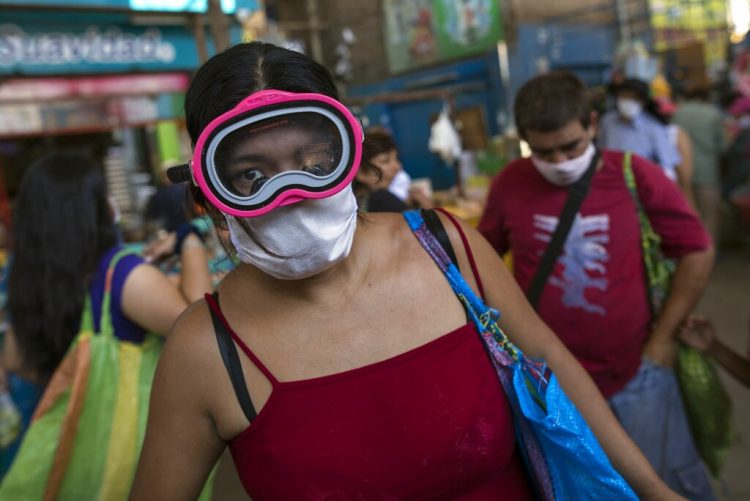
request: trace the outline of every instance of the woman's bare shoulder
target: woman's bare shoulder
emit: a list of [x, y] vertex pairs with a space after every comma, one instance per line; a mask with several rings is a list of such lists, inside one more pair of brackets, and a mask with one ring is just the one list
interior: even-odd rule
[[191, 305], [179, 316], [167, 338], [161, 358], [173, 363], [177, 366], [190, 367], [197, 369], [216, 370], [220, 368], [221, 361], [213, 326], [211, 314], [206, 300], [199, 300]]

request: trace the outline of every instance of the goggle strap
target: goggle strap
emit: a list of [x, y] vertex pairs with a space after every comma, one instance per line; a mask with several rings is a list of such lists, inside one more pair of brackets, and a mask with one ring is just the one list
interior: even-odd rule
[[174, 184], [177, 184], [192, 181], [191, 165], [192, 164], [188, 163], [166, 169], [167, 178]]

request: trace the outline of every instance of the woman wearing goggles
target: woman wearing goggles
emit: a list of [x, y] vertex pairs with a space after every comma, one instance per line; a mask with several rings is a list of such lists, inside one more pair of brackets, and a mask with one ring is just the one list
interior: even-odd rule
[[[194, 499], [227, 445], [246, 491], [254, 499], [457, 498], [532, 500], [533, 494], [514, 435], [513, 421], [508, 402], [476, 330], [442, 274], [399, 214], [358, 214], [351, 183], [360, 165], [362, 133], [358, 122], [340, 101], [330, 72], [309, 57], [268, 44], [252, 43], [235, 46], [209, 60], [198, 70], [185, 99], [187, 127], [196, 148], [191, 164], [172, 172], [172, 179], [193, 182], [193, 197], [205, 206], [228, 236], [227, 245], [242, 262], [205, 301], [194, 305], [176, 324], [164, 350], [155, 382], [147, 433], [131, 499]], [[597, 434], [615, 465], [639, 493], [664, 493], [663, 485], [620, 428], [586, 372], [535, 314], [494, 251], [474, 229], [439, 214], [468, 283], [503, 314], [502, 327], [525, 354], [545, 359]]]

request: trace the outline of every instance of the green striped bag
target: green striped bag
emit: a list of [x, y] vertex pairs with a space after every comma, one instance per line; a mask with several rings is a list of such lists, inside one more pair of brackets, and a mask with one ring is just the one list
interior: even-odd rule
[[[112, 275], [116, 264], [128, 251], [120, 251], [112, 260], [108, 269], [101, 313], [100, 332], [93, 333], [91, 301], [87, 298], [79, 333], [52, 377], [37, 408], [15, 461], [0, 487], [0, 500], [50, 500], [91, 500], [114, 501], [127, 500], [144, 437], [152, 382], [162, 344], [158, 336], [149, 333], [141, 344], [119, 340], [114, 334], [110, 313]], [[201, 498], [210, 499], [210, 480]]]

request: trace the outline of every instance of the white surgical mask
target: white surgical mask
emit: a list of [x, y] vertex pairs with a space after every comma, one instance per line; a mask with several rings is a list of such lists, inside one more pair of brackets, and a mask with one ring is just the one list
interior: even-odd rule
[[275, 278], [292, 280], [310, 277], [330, 268], [347, 257], [351, 249], [357, 221], [357, 204], [352, 188], [349, 186], [340, 192], [327, 198], [308, 200], [276, 209], [264, 215], [244, 220], [258, 241], [276, 256], [267, 253], [247, 234], [235, 217], [225, 215], [231, 239], [241, 261], [254, 266]]
[[635, 118], [640, 115], [643, 109], [642, 104], [638, 101], [633, 99], [627, 98], [617, 98], [617, 108], [620, 114], [624, 117], [631, 120]]
[[596, 150], [593, 144], [589, 142], [589, 145], [582, 155], [572, 159], [556, 163], [544, 161], [532, 155], [532, 162], [537, 170], [546, 180], [555, 185], [560, 186], [567, 186], [572, 184], [582, 177], [589, 166]]

